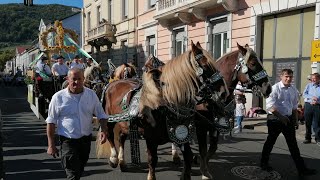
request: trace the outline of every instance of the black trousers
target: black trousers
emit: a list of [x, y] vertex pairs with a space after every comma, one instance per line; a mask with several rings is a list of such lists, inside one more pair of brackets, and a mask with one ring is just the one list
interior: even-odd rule
[[268, 129], [268, 136], [263, 148], [261, 160], [261, 165], [268, 165], [270, 154], [277, 139], [281, 132], [283, 134], [286, 140], [291, 156], [293, 159], [295, 163], [296, 167], [299, 172], [304, 171], [305, 167], [304, 161], [300, 154], [299, 147], [298, 149], [297, 143], [295, 129], [294, 123], [291, 117], [289, 117], [290, 121], [291, 122], [286, 125], [285, 125], [278, 120], [274, 115], [268, 115], [268, 119], [267, 123]]
[[311, 132], [312, 125], [313, 123], [313, 126], [315, 134], [315, 140], [318, 141], [320, 140], [320, 131], [319, 127], [320, 123], [320, 105], [311, 105], [311, 104], [306, 102], [304, 106], [304, 113], [306, 130], [305, 139], [307, 140], [311, 140], [312, 138], [311, 139], [312, 130]]
[[60, 147], [61, 155], [61, 160], [62, 168], [65, 170], [67, 177], [68, 180], [79, 180], [81, 176], [84, 171], [84, 168], [89, 158], [90, 151], [91, 145], [91, 135], [87, 136], [84, 136], [79, 139], [70, 139], [63, 136], [60, 136], [60, 141], [61, 149]]

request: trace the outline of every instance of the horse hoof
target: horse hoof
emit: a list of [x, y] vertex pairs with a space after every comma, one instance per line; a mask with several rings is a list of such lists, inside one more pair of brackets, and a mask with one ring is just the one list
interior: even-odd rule
[[120, 161], [119, 165], [120, 167], [121, 172], [126, 172], [128, 168], [127, 167], [126, 163], [124, 161]]
[[109, 162], [110, 166], [113, 168], [117, 168], [118, 164], [118, 160], [119, 159], [115, 158], [110, 157]]
[[173, 156], [172, 159], [173, 163], [176, 164], [181, 164], [181, 160], [179, 156]]

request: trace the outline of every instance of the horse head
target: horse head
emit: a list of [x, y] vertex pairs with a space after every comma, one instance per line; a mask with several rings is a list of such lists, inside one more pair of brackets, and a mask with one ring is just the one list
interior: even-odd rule
[[99, 83], [104, 81], [101, 75], [102, 74], [102, 70], [100, 64], [92, 64], [92, 65], [87, 67], [84, 72], [84, 85], [89, 88], [92, 89], [95, 84]]
[[[214, 60], [208, 52], [202, 48], [199, 42], [198, 41], [195, 45], [192, 40], [191, 43], [192, 53], [194, 57], [194, 59], [198, 67], [197, 68], [198, 72], [197, 72], [200, 82], [201, 85], [199, 93], [200, 96], [207, 96], [206, 98], [204, 97], [204, 99], [208, 98], [213, 100], [218, 101], [224, 102], [228, 96], [229, 95], [229, 91], [227, 86], [222, 76], [217, 68]], [[209, 94], [210, 96], [209, 98], [208, 96]]]
[[152, 54], [150, 54], [150, 55], [146, 61], [144, 67], [141, 69], [145, 72], [148, 72], [152, 70], [153, 69], [158, 69], [160, 70], [163, 65], [165, 65], [164, 63]]
[[194, 44], [191, 40], [191, 50], [188, 51], [179, 56], [176, 57], [170, 61], [168, 61], [166, 65], [162, 67], [162, 74], [160, 78], [162, 85], [163, 94], [166, 101], [172, 104], [179, 105], [184, 104], [188, 104], [194, 100], [198, 103], [204, 99], [212, 99], [216, 101], [225, 101], [226, 97], [227, 97], [229, 92], [225, 83], [222, 77], [219, 72], [215, 66], [215, 62], [210, 56], [208, 52], [201, 48], [200, 43]]
[[137, 75], [136, 67], [131, 63], [125, 63], [117, 67], [111, 75], [111, 78], [116, 80], [123, 79], [132, 78]]
[[236, 68], [238, 71], [238, 79], [250, 89], [252, 89], [255, 94], [257, 95], [261, 95], [261, 93], [264, 97], [268, 97], [272, 90], [271, 85], [269, 81], [269, 77], [267, 73], [264, 68], [262, 63], [257, 56], [257, 54], [246, 44], [244, 47], [238, 44], [237, 43], [238, 49], [238, 66], [237, 64]]

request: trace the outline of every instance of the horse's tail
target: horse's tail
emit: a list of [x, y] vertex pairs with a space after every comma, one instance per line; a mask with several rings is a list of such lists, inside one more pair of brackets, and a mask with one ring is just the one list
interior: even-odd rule
[[97, 134], [96, 143], [96, 156], [98, 159], [102, 158], [106, 158], [110, 157], [111, 153], [111, 147], [109, 141], [105, 142], [107, 143], [101, 144], [100, 143], [100, 130]]
[[[100, 144], [100, 129], [97, 134], [96, 143], [96, 156], [98, 159], [103, 158], [109, 158], [111, 155], [111, 146], [109, 142], [110, 141], [106, 141], [106, 143], [102, 144]], [[120, 131], [121, 129], [119, 125], [115, 125], [115, 126], [113, 130], [114, 136], [115, 148], [118, 149], [119, 145], [119, 139]]]

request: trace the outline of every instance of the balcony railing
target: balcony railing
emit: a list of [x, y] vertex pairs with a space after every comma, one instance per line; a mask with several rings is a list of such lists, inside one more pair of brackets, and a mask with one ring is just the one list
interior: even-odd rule
[[158, 0], [158, 11], [166, 10], [167, 9], [171, 9], [175, 7], [178, 7], [185, 4], [197, 1], [198, 0]]
[[94, 28], [90, 29], [87, 33], [88, 39], [88, 41], [91, 41], [97, 39], [101, 37], [110, 37], [110, 38], [114, 36], [116, 32], [116, 29], [114, 25], [108, 23], [108, 22], [104, 22], [106, 23], [103, 23]]

